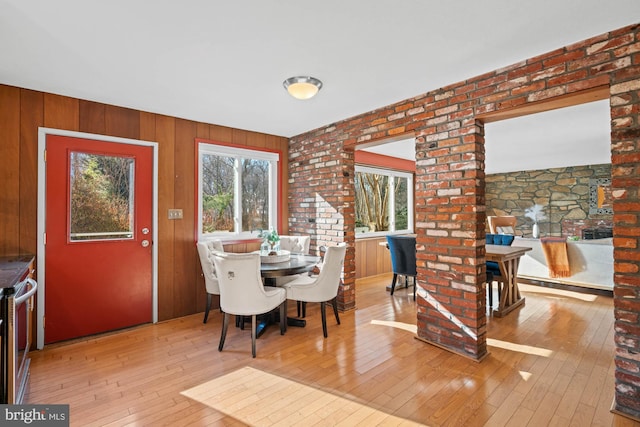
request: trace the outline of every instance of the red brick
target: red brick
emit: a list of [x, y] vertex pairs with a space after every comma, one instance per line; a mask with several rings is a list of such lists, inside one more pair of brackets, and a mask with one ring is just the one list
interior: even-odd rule
[[[474, 124], [478, 116], [544, 101], [592, 88], [610, 87], [612, 118], [611, 142], [613, 151], [612, 184], [617, 193], [614, 200], [615, 289], [614, 304], [617, 322], [615, 339], [618, 352], [616, 401], [618, 408], [638, 410], [640, 393], [637, 376], [627, 376], [629, 372], [640, 370], [640, 359], [632, 361], [625, 347], [638, 345], [640, 302], [633, 292], [640, 287], [640, 195], [637, 190], [640, 186], [640, 59], [639, 24], [588, 39], [416, 97], [291, 138], [289, 194], [314, 188], [324, 199], [308, 209], [292, 210], [298, 221], [306, 223], [307, 216], [318, 216], [320, 212], [336, 219], [335, 231], [314, 227], [320, 241], [331, 239], [353, 239], [353, 233], [343, 236], [344, 230], [353, 227], [353, 210], [344, 209], [353, 199], [349, 179], [335, 172], [353, 168], [353, 159], [340, 157], [341, 143], [346, 147], [386, 138], [390, 134], [412, 134], [418, 137], [415, 198], [417, 227], [420, 245], [418, 259], [420, 285], [480, 337], [474, 341], [420, 297], [417, 304], [418, 336], [462, 354], [477, 358], [486, 353], [486, 317], [484, 311], [484, 292], [480, 289], [483, 254], [481, 237], [483, 233], [484, 172], [478, 168], [484, 157], [482, 127]], [[343, 298], [353, 303], [353, 272], [344, 272], [351, 282], [345, 285]], [[434, 194], [438, 189], [459, 189], [461, 195], [445, 197]]]

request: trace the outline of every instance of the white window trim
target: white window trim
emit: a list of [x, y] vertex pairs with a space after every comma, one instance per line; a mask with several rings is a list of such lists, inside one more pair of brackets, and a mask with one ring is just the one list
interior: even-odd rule
[[[409, 207], [407, 216], [408, 226], [407, 230], [381, 231], [358, 233], [355, 234], [356, 239], [363, 238], [382, 237], [382, 236], [398, 234], [398, 235], [412, 233], [414, 232], [414, 186], [413, 181], [414, 177], [412, 173], [395, 170], [365, 166], [355, 165], [355, 173], [369, 173], [390, 176], [389, 185], [393, 185], [395, 177], [407, 178], [408, 192], [407, 202]], [[389, 206], [395, 206], [395, 195], [394, 191], [390, 191]], [[394, 216], [393, 221], [394, 229], [395, 227], [395, 218]]]
[[[269, 228], [276, 228], [278, 221], [278, 185], [277, 172], [280, 165], [280, 154], [276, 152], [271, 152], [219, 145], [209, 142], [199, 142], [197, 147], [198, 151], [198, 180], [196, 184], [197, 188], [197, 237], [198, 241], [211, 239], [232, 240], [256, 238], [260, 230], [254, 230], [238, 232], [212, 233], [203, 234], [202, 219], [203, 214], [202, 205], [202, 186], [203, 174], [202, 161], [204, 155], [221, 155], [236, 158], [235, 167], [234, 191], [237, 196], [242, 188], [239, 174], [239, 158], [247, 158], [268, 161], [270, 166], [268, 171], [269, 187]], [[236, 214], [241, 211], [242, 197], [234, 197], [234, 210]], [[239, 230], [241, 226], [241, 218], [237, 214], [234, 218], [234, 230]]]

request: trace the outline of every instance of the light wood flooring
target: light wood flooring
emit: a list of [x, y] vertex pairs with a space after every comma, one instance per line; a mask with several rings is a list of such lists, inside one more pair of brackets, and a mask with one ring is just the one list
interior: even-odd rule
[[[340, 327], [328, 310], [328, 339], [323, 339], [318, 305], [308, 305], [307, 328], [290, 328], [284, 337], [272, 326], [257, 342], [257, 359], [251, 359], [250, 331], [230, 327], [223, 352], [217, 350], [221, 324], [221, 313], [213, 310], [206, 325], [199, 314], [153, 325], [145, 325], [116, 333], [47, 346], [45, 350], [32, 352], [31, 378], [26, 403], [70, 404], [71, 426], [197, 426], [290, 425], [303, 426], [448, 425], [475, 426], [639, 426], [635, 422], [610, 412], [614, 389], [613, 303], [611, 298], [525, 285], [520, 286], [527, 304], [503, 318], [488, 317], [489, 357], [478, 363], [415, 339], [415, 304], [406, 289], [398, 290], [393, 297], [384, 289], [391, 276], [385, 275], [357, 281], [357, 310], [341, 314]], [[295, 312], [294, 304], [289, 304], [290, 316]]]

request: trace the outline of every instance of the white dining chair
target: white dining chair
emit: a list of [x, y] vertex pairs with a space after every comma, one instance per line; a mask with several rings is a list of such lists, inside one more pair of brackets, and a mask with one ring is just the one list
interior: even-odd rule
[[224, 252], [222, 241], [218, 239], [202, 241], [197, 243], [197, 248], [203, 273], [205, 281], [205, 287], [207, 295], [207, 300], [203, 323], [207, 323], [209, 312], [211, 307], [213, 295], [220, 295], [220, 290], [213, 260], [213, 252]]
[[280, 249], [289, 251], [293, 254], [309, 254], [310, 244], [310, 236], [306, 235], [295, 236], [293, 235], [280, 235]]
[[346, 243], [341, 243], [337, 246], [328, 246], [324, 258], [323, 266], [318, 276], [301, 275], [293, 281], [285, 284], [287, 299], [299, 301], [303, 303], [314, 302], [319, 302], [321, 305], [321, 314], [324, 338], [327, 338], [326, 312], [325, 307], [327, 302], [331, 303], [333, 308], [337, 323], [340, 324], [336, 298], [337, 296], [346, 250]]
[[251, 316], [252, 357], [256, 358], [256, 316], [269, 313], [279, 307], [280, 327], [281, 336], [286, 330], [286, 291], [281, 288], [263, 286], [260, 270], [260, 253], [228, 253], [216, 252], [213, 256], [214, 264], [216, 269], [220, 291], [220, 300], [221, 308], [224, 314], [221, 336], [218, 350], [222, 351], [226, 336], [229, 320], [229, 315], [244, 316]]
[[[301, 254], [308, 255], [310, 247], [310, 236], [306, 235], [307, 236], [280, 235], [280, 249], [289, 251], [292, 254]], [[284, 276], [275, 278], [275, 284], [279, 287], [283, 286], [287, 283], [292, 281], [299, 277], [299, 275], [293, 275], [289, 276]]]

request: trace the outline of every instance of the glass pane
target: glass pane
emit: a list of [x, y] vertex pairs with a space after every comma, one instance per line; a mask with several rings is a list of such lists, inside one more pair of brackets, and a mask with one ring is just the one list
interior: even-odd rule
[[131, 239], [133, 235], [133, 182], [135, 162], [132, 158], [119, 157], [76, 152], [72, 152], [70, 156], [70, 241], [124, 239]]
[[269, 229], [269, 162], [265, 160], [241, 159], [242, 171], [242, 231], [249, 231], [265, 229]]
[[233, 157], [204, 154], [202, 160], [202, 232], [205, 234], [219, 232], [234, 232], [234, 192], [235, 170], [234, 166], [235, 160]]
[[388, 198], [388, 184], [389, 180], [388, 176], [378, 174], [357, 172], [355, 176], [356, 196], [356, 233], [360, 232], [389, 231]]
[[408, 225], [408, 178], [395, 177], [395, 215], [395, 230], [408, 230]]

